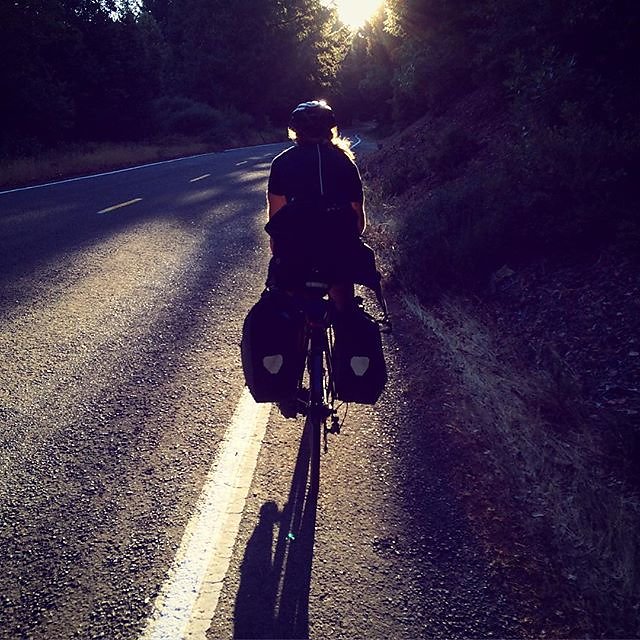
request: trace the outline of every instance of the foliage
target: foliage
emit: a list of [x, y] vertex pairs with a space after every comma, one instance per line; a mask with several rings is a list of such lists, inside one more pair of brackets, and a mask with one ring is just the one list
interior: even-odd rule
[[201, 133], [209, 127], [213, 126], [217, 123], [216, 112], [208, 105], [194, 101], [184, 97], [175, 96], [161, 98], [153, 102], [153, 127], [162, 133], [193, 134]]
[[337, 75], [337, 102], [341, 115], [348, 120], [355, 116], [366, 119], [375, 119], [382, 122], [390, 121], [389, 89], [393, 78], [393, 63], [391, 56], [395, 39], [384, 30], [380, 15], [374, 20], [367, 24], [354, 38]]
[[[467, 146], [462, 143], [460, 156], [455, 152], [456, 144], [443, 156], [438, 156], [437, 149], [428, 164], [443, 176], [450, 176], [432, 190], [429, 197], [418, 202], [404, 220], [401, 235], [405, 239], [399, 265], [405, 279], [416, 291], [434, 295], [450, 287], [458, 289], [486, 285], [490, 274], [505, 264], [515, 267], [541, 256], [558, 258], [581, 257], [610, 242], [620, 242], [637, 255], [640, 248], [637, 213], [634, 205], [638, 198], [637, 181], [628, 170], [637, 160], [638, 129], [615, 134], [575, 116], [562, 125], [543, 128], [515, 138], [486, 154], [496, 159], [494, 163], [474, 162], [464, 171]], [[450, 139], [445, 132], [443, 141]]]
[[0, 8], [0, 22], [8, 37], [0, 37], [0, 56], [3, 62], [0, 80], [3, 87], [3, 99], [0, 103], [0, 118], [3, 123], [0, 141], [2, 147], [13, 146], [25, 150], [55, 141], [72, 127], [75, 109], [70, 90], [71, 77], [67, 70], [72, 65], [80, 47], [80, 35], [73, 23], [63, 24], [67, 17], [58, 3], [42, 3], [36, 11], [21, 3], [1, 3]]
[[[267, 127], [271, 121], [284, 123], [294, 103], [328, 92], [348, 47], [349, 35], [337, 22], [336, 14], [319, 0], [235, 0], [186, 0], [108, 1], [98, 0], [35, 0], [0, 3], [0, 54], [4, 60], [0, 74], [4, 97], [0, 109], [3, 125], [0, 141], [0, 154], [10, 156], [82, 140], [133, 140], [168, 132], [217, 137], [245, 126]], [[179, 101], [181, 97], [192, 102], [166, 111], [172, 97]]]
[[[495, 268], [545, 256], [585, 255], [610, 242], [623, 242], [628, 250], [639, 253], [640, 220], [637, 214], [640, 128], [637, 123], [640, 95], [635, 64], [639, 51], [640, 6], [630, 1], [573, 0], [565, 4], [544, 0], [481, 0], [475, 3], [438, 0], [389, 0], [387, 14], [362, 34], [367, 46], [358, 45], [358, 69], [364, 85], [373, 77], [377, 100], [390, 105], [385, 115], [396, 130], [421, 117], [425, 124], [416, 130], [413, 141], [399, 147], [393, 166], [383, 167], [377, 180], [388, 196], [406, 197], [410, 211], [400, 233], [400, 265], [406, 278], [420, 292], [484, 284]], [[466, 98], [489, 88], [498, 96], [494, 112], [482, 115], [486, 122], [473, 122], [463, 108]], [[370, 96], [351, 85], [351, 109], [367, 116]], [[388, 55], [381, 57], [377, 49], [383, 44]], [[351, 68], [349, 78], [359, 73]], [[416, 191], [423, 184], [422, 197]]]

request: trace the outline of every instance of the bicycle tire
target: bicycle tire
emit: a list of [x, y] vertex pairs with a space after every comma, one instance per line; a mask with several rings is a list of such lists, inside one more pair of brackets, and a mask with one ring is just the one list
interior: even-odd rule
[[321, 437], [323, 422], [318, 414], [310, 414], [307, 420], [309, 454], [309, 489], [312, 495], [316, 495], [319, 493], [320, 479], [320, 465], [321, 443]]
[[310, 398], [308, 420], [308, 439], [310, 458], [310, 490], [316, 494], [319, 490], [321, 443], [323, 430], [326, 417], [325, 412], [325, 370], [324, 365], [326, 338], [324, 332], [316, 328], [312, 334], [310, 343], [308, 369], [309, 377], [309, 390]]

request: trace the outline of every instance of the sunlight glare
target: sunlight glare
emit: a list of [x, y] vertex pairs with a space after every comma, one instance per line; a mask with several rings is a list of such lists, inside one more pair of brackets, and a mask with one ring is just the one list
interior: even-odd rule
[[353, 29], [360, 29], [382, 6], [385, 0], [335, 0], [335, 4], [340, 20]]

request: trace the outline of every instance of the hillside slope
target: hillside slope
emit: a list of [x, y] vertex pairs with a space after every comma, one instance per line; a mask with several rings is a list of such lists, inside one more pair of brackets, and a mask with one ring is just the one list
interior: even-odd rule
[[[509, 240], [496, 220], [496, 238], [489, 223], [472, 242], [473, 262], [465, 251], [455, 251], [455, 233], [470, 234], [470, 228], [458, 223], [447, 226], [446, 216], [457, 216], [456, 205], [466, 206], [476, 184], [501, 178], [499, 193], [519, 194], [520, 185], [509, 185], [502, 170], [519, 144], [497, 95], [485, 90], [466, 96], [449, 113], [425, 117], [406, 130], [382, 142], [380, 150], [360, 162], [368, 188], [371, 239], [377, 244], [389, 287], [397, 291], [423, 332], [439, 341], [452, 376], [459, 378], [460, 395], [454, 409], [464, 433], [459, 442], [469, 466], [476, 468], [493, 508], [478, 508], [478, 519], [486, 523], [488, 543], [501, 531], [511, 531], [512, 540], [524, 536], [542, 543], [538, 550], [540, 573], [555, 573], [547, 587], [550, 599], [575, 603], [573, 616], [584, 616], [584, 627], [567, 621], [566, 634], [635, 637], [640, 633], [640, 577], [637, 573], [638, 535], [640, 516], [640, 267], [625, 238], [614, 235], [602, 242], [568, 246], [565, 252], [536, 243], [526, 251], [511, 251], [499, 244]], [[479, 202], [491, 224], [491, 198]], [[425, 234], [420, 225], [433, 228], [435, 218], [440, 226], [438, 234]], [[473, 267], [457, 269], [467, 259]], [[423, 352], [423, 362], [430, 362], [430, 354]], [[417, 351], [423, 341], [415, 337]], [[498, 517], [490, 512], [497, 505]]]

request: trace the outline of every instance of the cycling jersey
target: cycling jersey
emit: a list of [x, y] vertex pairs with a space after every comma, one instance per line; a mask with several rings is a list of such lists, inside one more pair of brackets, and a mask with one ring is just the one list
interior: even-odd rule
[[363, 192], [361, 179], [357, 167], [344, 152], [331, 143], [303, 144], [285, 150], [273, 160], [269, 177], [268, 190], [272, 194], [285, 196], [289, 202], [299, 199], [312, 200], [323, 196], [328, 201], [342, 203], [363, 201]]
[[[269, 269], [268, 286], [292, 290], [304, 284], [310, 273], [333, 285], [330, 295], [339, 308], [346, 308], [353, 297], [353, 282], [362, 283], [362, 256], [366, 248], [359, 237], [364, 227], [363, 188], [358, 168], [345, 152], [330, 141], [318, 143], [301, 143], [284, 151], [272, 161], [267, 191], [271, 195], [283, 197], [287, 203], [270, 213], [270, 219], [265, 228], [271, 237], [273, 256]], [[374, 266], [373, 273], [368, 275], [379, 285], [379, 278]], [[360, 203], [360, 213], [353, 207], [351, 203]]]

